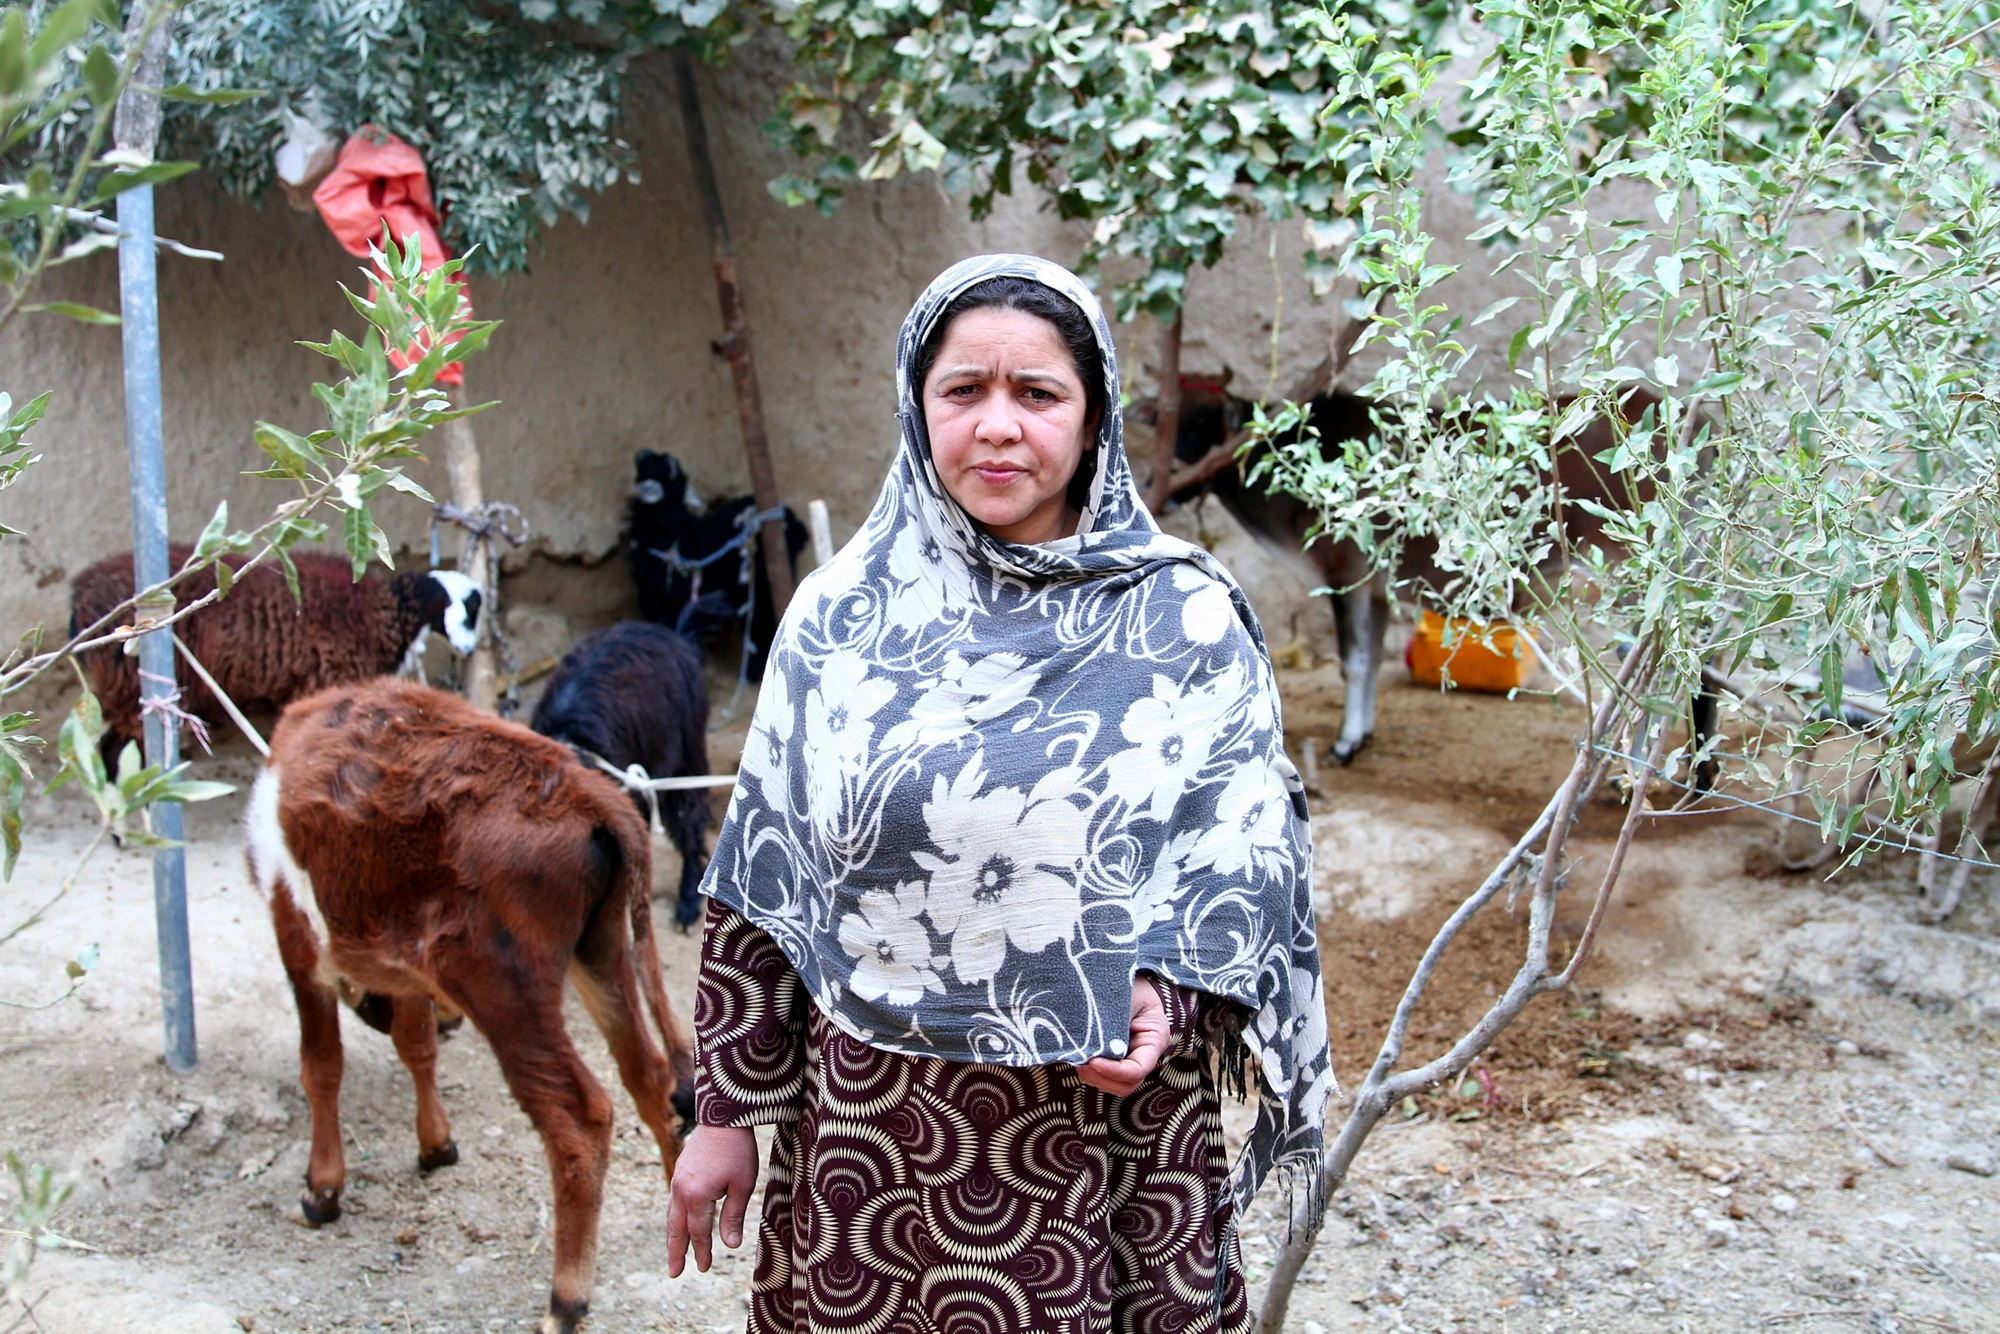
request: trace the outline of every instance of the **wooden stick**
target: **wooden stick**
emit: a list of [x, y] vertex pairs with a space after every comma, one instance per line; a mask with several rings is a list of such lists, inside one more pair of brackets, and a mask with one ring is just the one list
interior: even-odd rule
[[1849, 1119], [1844, 1101], [1836, 1097], [1836, 1108], [1841, 1125], [1877, 1158], [1885, 1165], [1891, 1168], [1900, 1168], [1905, 1165], [1902, 1160], [1882, 1148], [1874, 1139]]
[[673, 55], [684, 133], [712, 244], [714, 274], [725, 332], [711, 346], [730, 366], [753, 496], [759, 511], [772, 516], [763, 522], [760, 542], [776, 617], [783, 617], [793, 593], [793, 578], [783, 518], [776, 514], [781, 500], [770, 453], [747, 318], [730, 235], [720, 196], [690, 51], [684, 46], [675, 48]]
[[[484, 602], [475, 629], [475, 646], [468, 663], [464, 697], [476, 707], [493, 711], [498, 705], [500, 682], [493, 649], [495, 610], [490, 592], [497, 584], [497, 571], [489, 569], [489, 544], [468, 528], [457, 567], [479, 590]], [[458, 418], [445, 424], [446, 462], [455, 507], [467, 514], [476, 514], [484, 505], [481, 457], [469, 418]]]
[[836, 549], [833, 541], [828, 508], [824, 500], [816, 498], [809, 502], [809, 524], [814, 546], [816, 564], [825, 565], [833, 559]]
[[268, 759], [270, 755], [269, 745], [222, 688], [176, 633], [173, 637], [173, 645], [193, 672], [212, 693], [227, 715], [261, 755]]
[[1176, 460], [1175, 454], [1181, 406], [1180, 361], [1184, 308], [1177, 308], [1171, 322], [1162, 326], [1154, 463], [1147, 495], [1148, 508], [1157, 516], [1172, 496]]

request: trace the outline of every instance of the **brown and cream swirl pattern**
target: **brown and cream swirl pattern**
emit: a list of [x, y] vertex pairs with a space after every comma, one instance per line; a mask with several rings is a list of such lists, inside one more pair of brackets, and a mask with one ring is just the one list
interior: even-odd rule
[[1132, 1097], [1117, 1100], [1083, 1085], [1068, 1067], [1014, 1068], [940, 1061], [882, 1052], [832, 1027], [803, 996], [774, 944], [737, 914], [712, 902], [704, 945], [696, 1103], [705, 1125], [778, 1124], [764, 1189], [747, 1330], [761, 1334], [1243, 1334], [1251, 1319], [1234, 1254], [1219, 1309], [1214, 1298], [1219, 1208], [1228, 1173], [1200, 996], [1181, 987], [1161, 986], [1177, 1043], [1154, 1076]]

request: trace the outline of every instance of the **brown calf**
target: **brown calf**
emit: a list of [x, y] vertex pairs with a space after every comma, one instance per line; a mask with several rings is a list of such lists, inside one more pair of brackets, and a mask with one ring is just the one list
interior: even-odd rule
[[[392, 999], [391, 1037], [416, 1086], [419, 1167], [427, 1172], [457, 1160], [435, 1081], [437, 1003], [461, 1009], [490, 1043], [515, 1098], [543, 1136], [555, 1197], [554, 1271], [545, 1334], [570, 1334], [588, 1309], [611, 1132], [611, 1102], [572, 1046], [561, 1017], [566, 975], [609, 1043], [624, 1083], [660, 1147], [666, 1179], [671, 1180], [679, 1144], [667, 1117], [678, 1069], [691, 1085], [692, 1049], [669, 1008], [650, 921], [650, 836], [631, 803], [612, 781], [584, 766], [570, 748], [473, 708], [458, 697], [405, 681], [384, 679], [309, 695], [284, 711], [246, 814], [251, 871], [269, 900], [281, 954], [296, 996], [301, 1025], [301, 1079], [311, 1107], [312, 1149], [302, 1209], [314, 1225], [337, 1218], [345, 1171], [337, 1108], [342, 1069], [339, 984]], [[641, 991], [674, 1063], [657, 1047], [641, 1013]]]

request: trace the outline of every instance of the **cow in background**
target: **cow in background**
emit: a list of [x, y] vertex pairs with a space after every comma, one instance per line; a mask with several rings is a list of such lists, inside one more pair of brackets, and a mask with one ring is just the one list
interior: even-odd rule
[[[1446, 577], [1434, 562], [1434, 545], [1422, 539], [1408, 543], [1394, 572], [1371, 571], [1367, 557], [1355, 542], [1322, 537], [1305, 545], [1318, 514], [1298, 498], [1242, 483], [1243, 468], [1223, 463], [1222, 452], [1248, 417], [1248, 401], [1230, 398], [1218, 380], [1184, 377], [1182, 408], [1175, 453], [1202, 477], [1198, 483], [1176, 488], [1176, 497], [1190, 500], [1203, 484], [1250, 531], [1299, 551], [1302, 547], [1329, 589], [1346, 689], [1341, 732], [1331, 749], [1338, 762], [1350, 764], [1372, 737], [1391, 596], [1421, 599], [1424, 589], [1441, 587]], [[1629, 507], [1645, 498], [1607, 473], [1595, 458], [1613, 445], [1610, 423], [1599, 417], [1556, 452], [1556, 476], [1568, 496], [1615, 508]], [[1309, 417], [1329, 458], [1344, 444], [1370, 439], [1377, 431], [1369, 399], [1331, 389], [1332, 361], [1321, 364], [1309, 383]], [[1565, 531], [1572, 548], [1587, 545], [1601, 538], [1604, 521], [1579, 505], [1565, 505]], [[1716, 719], [1716, 696], [1705, 690], [1693, 700], [1692, 726], [1697, 737], [1712, 734]], [[1633, 390], [1621, 402], [1627, 421], [1635, 424], [1659, 399], [1645, 390]], [[1704, 789], [1714, 772], [1710, 761], [1696, 777]]]

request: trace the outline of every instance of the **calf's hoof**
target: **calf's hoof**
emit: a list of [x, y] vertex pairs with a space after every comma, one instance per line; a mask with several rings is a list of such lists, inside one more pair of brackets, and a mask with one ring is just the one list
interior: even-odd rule
[[1335, 742], [1331, 748], [1332, 757], [1343, 766], [1349, 765], [1369, 743], [1370, 737], [1364, 737], [1357, 741], [1351, 742], [1343, 738]]
[[420, 1150], [418, 1164], [420, 1172], [427, 1175], [439, 1169], [457, 1164], [459, 1160], [459, 1152], [454, 1140], [448, 1139], [434, 1148]]
[[588, 1299], [568, 1300], [551, 1296], [549, 1313], [543, 1317], [540, 1327], [540, 1334], [574, 1334], [588, 1312]]
[[704, 904], [698, 892], [683, 892], [676, 903], [675, 921], [682, 933], [687, 934], [702, 919]]
[[335, 1222], [341, 1217], [340, 1192], [339, 1187], [325, 1188], [313, 1188], [309, 1187], [300, 1200], [301, 1212], [307, 1224], [313, 1227], [318, 1227]]

